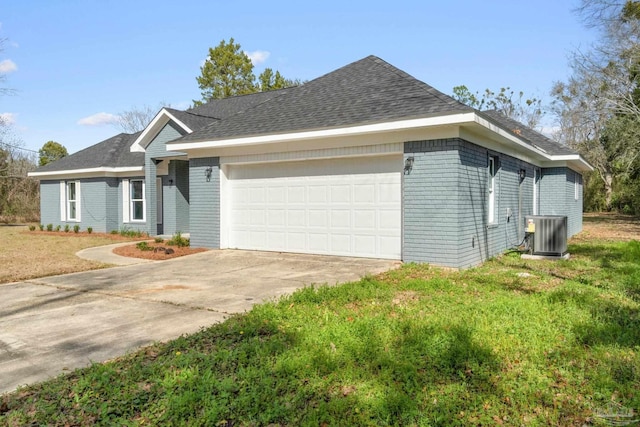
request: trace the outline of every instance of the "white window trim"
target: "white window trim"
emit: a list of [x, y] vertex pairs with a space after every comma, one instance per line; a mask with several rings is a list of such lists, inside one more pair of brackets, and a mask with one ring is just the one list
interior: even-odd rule
[[489, 164], [488, 165], [488, 217], [487, 215], [488, 224], [495, 224], [495, 195], [496, 189], [495, 185], [496, 169], [496, 157], [490, 156], [488, 160]]
[[576, 172], [574, 172], [574, 200], [579, 200], [579, 174]]
[[[81, 222], [81, 182], [78, 180], [74, 181], [60, 181], [60, 218], [61, 222]], [[75, 205], [76, 217], [72, 218], [69, 216], [71, 211], [70, 207], [69, 192], [68, 188], [70, 183], [75, 183], [75, 189]]]
[[[142, 223], [146, 222], [146, 196], [145, 179], [130, 179], [129, 182], [129, 201], [128, 205], [129, 211], [129, 218], [131, 223]], [[136, 181], [142, 182], [142, 199], [133, 199], [131, 192], [133, 191], [133, 187], [132, 183]], [[134, 219], [134, 202], [138, 202], [142, 200], [142, 212], [143, 216], [142, 219]]]
[[537, 168], [534, 168], [533, 187], [533, 215], [538, 215], [538, 208], [539, 210], [538, 203], [539, 183], [541, 171]]

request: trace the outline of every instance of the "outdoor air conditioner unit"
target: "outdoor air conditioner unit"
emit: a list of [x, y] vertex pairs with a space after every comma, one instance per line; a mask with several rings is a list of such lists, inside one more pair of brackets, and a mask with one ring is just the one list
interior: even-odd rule
[[532, 215], [525, 217], [525, 225], [527, 233], [533, 231], [531, 251], [533, 255], [550, 256], [564, 256], [567, 251], [567, 216], [551, 215]]

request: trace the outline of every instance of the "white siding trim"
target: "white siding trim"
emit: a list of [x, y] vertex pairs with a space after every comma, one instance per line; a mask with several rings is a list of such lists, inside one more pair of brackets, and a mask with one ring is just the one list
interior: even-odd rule
[[75, 221], [77, 222], [81, 222], [81, 199], [82, 201], [81, 194], [81, 182], [79, 181], [75, 181], [76, 193], [76, 217]]
[[60, 221], [66, 221], [66, 193], [67, 195], [66, 186], [66, 182], [64, 181], [60, 181]]
[[123, 219], [123, 223], [130, 223], [130, 190], [129, 179], [123, 179], [122, 184], [123, 194], [122, 192], [123, 200], [122, 207]]
[[29, 172], [27, 176], [41, 179], [52, 178], [64, 176], [65, 178], [94, 177], [114, 177], [144, 171], [144, 166], [136, 166], [132, 167], [104, 167], [57, 171], [45, 172]]
[[403, 153], [404, 143], [387, 143], [389, 144], [333, 148], [301, 151], [297, 151], [248, 155], [228, 156], [220, 158], [220, 164], [249, 163], [276, 162], [298, 160], [304, 160], [343, 157], [356, 157], [374, 155], [397, 154]]

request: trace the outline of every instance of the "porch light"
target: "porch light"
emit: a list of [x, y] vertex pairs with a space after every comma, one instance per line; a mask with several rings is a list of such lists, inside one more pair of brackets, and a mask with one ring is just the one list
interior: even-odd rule
[[407, 157], [406, 161], [405, 159], [404, 170], [404, 174], [407, 175], [411, 173], [413, 167], [414, 161], [414, 157]]
[[526, 170], [524, 169], [520, 169], [519, 172], [519, 178], [522, 183], [526, 177]]
[[207, 182], [209, 182], [211, 178], [213, 170], [212, 166], [208, 166], [205, 170], [204, 172], [205, 176]]

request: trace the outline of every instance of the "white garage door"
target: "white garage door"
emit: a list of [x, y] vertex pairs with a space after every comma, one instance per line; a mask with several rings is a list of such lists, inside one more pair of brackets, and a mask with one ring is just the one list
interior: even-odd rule
[[257, 164], [253, 165], [231, 166], [227, 168], [229, 208], [229, 247], [234, 248], [396, 259], [401, 259], [401, 181], [402, 157], [397, 155], [388, 156]]

